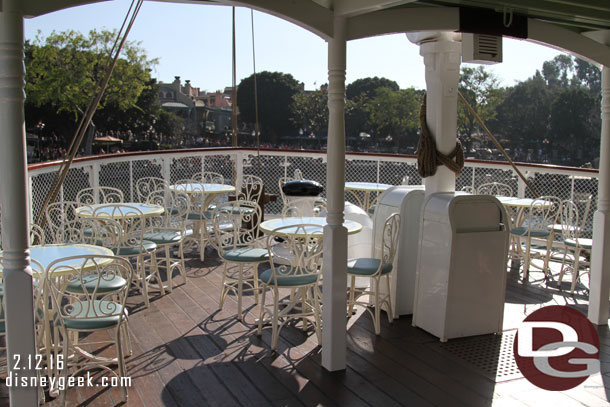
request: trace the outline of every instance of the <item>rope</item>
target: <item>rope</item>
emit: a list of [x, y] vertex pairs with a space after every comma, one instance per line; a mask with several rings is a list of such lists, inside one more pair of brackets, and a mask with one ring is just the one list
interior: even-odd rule
[[[43, 203], [36, 222], [40, 227], [44, 227], [46, 220], [46, 209], [49, 203], [55, 200], [66, 177], [69, 169], [77, 153], [80, 145], [88, 127], [104, 93], [120, 55], [123, 46], [143, 3], [143, 0], [132, 0], [130, 7], [115, 40], [114, 44], [109, 54], [110, 60], [106, 68], [104, 78], [95, 91], [94, 95], [80, 121], [67, 153], [61, 164], [51, 187]], [[123, 28], [125, 28], [125, 32], [123, 34]]]
[[454, 149], [450, 154], [446, 155], [440, 152], [436, 148], [436, 144], [434, 139], [431, 135], [426, 120], [426, 95], [424, 95], [423, 101], [420, 110], [420, 115], [421, 135], [419, 140], [416, 155], [417, 153], [418, 172], [421, 177], [424, 178], [434, 175], [439, 165], [444, 165], [456, 174], [456, 178], [460, 174], [461, 170], [464, 166], [464, 153], [460, 141], [456, 137], [456, 145]]

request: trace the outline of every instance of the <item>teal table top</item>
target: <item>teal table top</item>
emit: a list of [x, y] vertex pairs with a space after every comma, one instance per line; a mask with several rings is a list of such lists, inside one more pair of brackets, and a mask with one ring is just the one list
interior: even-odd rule
[[521, 208], [530, 207], [535, 201], [537, 205], [544, 206], [544, 207], [552, 205], [552, 201], [547, 201], [543, 199], [521, 198], [515, 197], [495, 196], [504, 206], [516, 207]]
[[369, 192], [380, 192], [385, 190], [393, 186], [388, 184], [379, 183], [359, 182], [345, 182], [345, 190], [355, 190]]
[[215, 194], [230, 193], [235, 191], [235, 187], [231, 185], [222, 184], [192, 183], [187, 183], [185, 184], [175, 184], [170, 186], [170, 189], [175, 190], [182, 191], [188, 193], [196, 192], [201, 191], [211, 194]]
[[[274, 230], [280, 227], [304, 224], [319, 225], [318, 227], [313, 227], [310, 229], [306, 229], [306, 233], [310, 233], [323, 230], [323, 228], [327, 223], [325, 217], [288, 217], [286, 218], [280, 218], [268, 220], [261, 223], [259, 227], [264, 233], [272, 234]], [[363, 226], [359, 223], [354, 221], [346, 220], [342, 225], [347, 228], [348, 234], [354, 234], [360, 232]], [[286, 229], [283, 233], [290, 233], [291, 229]], [[292, 231], [297, 231], [296, 226]]]
[[94, 212], [98, 215], [106, 217], [121, 218], [127, 216], [140, 216], [140, 211], [143, 216], [154, 216], [163, 214], [164, 210], [162, 206], [150, 204], [127, 202], [129, 203], [105, 204], [95, 204], [78, 207], [75, 211], [78, 216], [83, 217], [91, 217]]
[[[45, 245], [35, 245], [30, 248], [30, 257], [41, 265], [46, 270], [49, 265], [54, 261], [58, 259], [72, 256], [95, 255], [114, 256], [114, 253], [109, 249], [104, 247], [85, 244], [49, 244]], [[80, 267], [83, 261], [73, 260], [60, 263], [60, 265], [71, 267]], [[112, 260], [108, 258], [107, 263], [110, 263]], [[32, 268], [35, 269], [35, 264], [32, 264]], [[107, 262], [106, 261], [99, 263], [103, 264]]]

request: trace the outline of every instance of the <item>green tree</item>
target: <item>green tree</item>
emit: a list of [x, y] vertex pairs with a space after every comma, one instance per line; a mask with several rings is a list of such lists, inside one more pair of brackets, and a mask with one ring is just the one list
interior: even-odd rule
[[361, 132], [370, 133], [375, 133], [369, 117], [371, 100], [376, 97], [378, 89], [387, 88], [393, 91], [398, 91], [399, 87], [396, 82], [386, 78], [372, 77], [358, 79], [346, 86], [346, 134], [348, 138], [358, 138]]
[[[461, 70], [459, 85], [459, 90], [481, 119], [488, 126], [493, 125], [497, 112], [497, 108], [501, 102], [502, 91], [498, 84], [498, 79], [491, 73], [486, 70], [481, 66], [475, 68], [463, 66]], [[460, 101], [458, 104], [458, 134], [467, 138], [473, 135], [477, 126], [477, 122], [466, 106]]]
[[571, 74], [574, 69], [574, 64], [571, 56], [562, 54], [556, 56], [553, 60], [543, 62], [542, 74], [547, 83], [550, 88], [565, 88], [569, 87], [571, 82], [570, 80]]
[[393, 145], [395, 151], [402, 149], [403, 151], [408, 147], [415, 147], [417, 142], [417, 132], [419, 125], [419, 110], [421, 98], [421, 92], [412, 88], [401, 90], [393, 90], [386, 87], [378, 88], [375, 95], [368, 105], [368, 111], [370, 124], [373, 129], [376, 139], [383, 144]]
[[399, 87], [396, 82], [386, 78], [371, 77], [359, 79], [346, 86], [346, 96], [348, 100], [354, 100], [362, 95], [367, 99], [375, 97], [377, 89], [385, 87], [395, 91], [399, 91]]
[[294, 95], [291, 107], [291, 115], [290, 119], [293, 125], [298, 128], [309, 131], [313, 131], [318, 134], [327, 130], [328, 124], [328, 94], [326, 86], [322, 86], [319, 90], [298, 92]]
[[553, 96], [540, 72], [537, 72], [535, 76], [508, 89], [502, 102], [498, 108], [497, 120], [491, 128], [495, 133], [508, 139], [513, 146], [524, 146], [541, 143], [548, 135], [548, 125], [550, 114], [550, 108]]
[[586, 143], [586, 139], [599, 138], [599, 133], [591, 123], [591, 111], [595, 104], [594, 98], [585, 90], [581, 88], [572, 88], [561, 92], [551, 105], [550, 126], [551, 133], [556, 141], [563, 144], [566, 148], [570, 149], [572, 144], [579, 143]]
[[[257, 85], [259, 120], [261, 128], [261, 141], [277, 143], [280, 137], [291, 133], [294, 127], [290, 119], [293, 96], [302, 90], [302, 85], [289, 74], [264, 71], [256, 74]], [[237, 100], [241, 120], [246, 123], [254, 124], [256, 119], [254, 97], [254, 74], [241, 81], [238, 87]]]
[[[72, 136], [77, 122], [88, 104], [105, 73], [105, 69], [109, 63], [108, 51], [114, 43], [115, 33], [105, 30], [99, 32], [93, 29], [87, 36], [74, 31], [54, 32], [45, 39], [38, 35], [33, 42], [27, 42], [25, 47], [26, 81], [26, 120], [30, 126], [44, 117], [49, 131], [54, 127], [48, 125], [54, 122], [53, 115], [57, 116], [57, 134], [67, 142], [67, 138]], [[110, 117], [112, 113], [125, 112], [138, 106], [138, 102], [143, 91], [151, 88], [150, 68], [157, 63], [155, 59], [149, 60], [143, 50], [137, 43], [126, 41], [98, 110], [107, 109], [105, 117]]]
[[594, 65], [584, 60], [576, 58], [575, 61], [575, 68], [576, 72], [575, 76], [580, 84], [587, 87], [592, 95], [599, 97], [601, 93], [601, 70]]
[[179, 116], [171, 112], [161, 109], [159, 112], [158, 118], [156, 121], [155, 128], [158, 132], [162, 133], [168, 137], [172, 138], [177, 137], [182, 134], [183, 119]]

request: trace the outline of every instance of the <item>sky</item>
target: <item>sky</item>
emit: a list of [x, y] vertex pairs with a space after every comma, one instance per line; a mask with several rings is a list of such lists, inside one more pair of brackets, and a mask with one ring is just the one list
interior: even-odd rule
[[[159, 62], [151, 74], [161, 82], [172, 82], [175, 76], [180, 76], [183, 82], [188, 79], [194, 87], [209, 91], [222, 89], [232, 84], [231, 61], [231, 7], [212, 5], [196, 5], [145, 1], [127, 39], [140, 43], [150, 58], [158, 58]], [[298, 26], [267, 14], [254, 11], [255, 56], [257, 73], [264, 70], [290, 73], [310, 91], [327, 82], [327, 45], [323, 39]], [[424, 65], [417, 45], [410, 43], [404, 34], [396, 34], [358, 40], [348, 42], [346, 80], [348, 84], [359, 78], [378, 76], [396, 81], [401, 88], [425, 88]], [[44, 37], [55, 31], [75, 30], [85, 33], [92, 29], [119, 29], [132, 1], [128, 0], [115, 0], [106, 2], [76, 7], [25, 20], [25, 39], [33, 40], [39, 32]], [[541, 70], [544, 61], [550, 60], [560, 53], [556, 50], [532, 43], [503, 38], [503, 63], [486, 67], [496, 75], [502, 86], [511, 86], [534, 75], [537, 70]], [[251, 9], [238, 8], [236, 14], [237, 82], [253, 73]]]

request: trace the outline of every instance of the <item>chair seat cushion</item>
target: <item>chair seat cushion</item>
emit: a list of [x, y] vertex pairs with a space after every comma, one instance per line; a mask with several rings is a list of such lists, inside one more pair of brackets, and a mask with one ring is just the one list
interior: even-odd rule
[[[564, 230], [565, 226], [566, 225], [558, 224], [554, 224], [548, 227], [556, 233], [560, 233]], [[568, 230], [573, 231], [577, 231], [581, 228], [574, 226], [568, 226]]]
[[279, 274], [275, 280], [273, 278], [273, 273], [272, 269], [268, 269], [263, 272], [259, 275], [259, 280], [269, 285], [277, 283], [278, 286], [285, 287], [294, 287], [303, 286], [316, 283], [318, 277], [317, 273], [295, 276], [295, 269], [291, 266], [285, 273], [284, 271], [280, 277]]
[[175, 244], [179, 243], [182, 239], [182, 234], [176, 231], [160, 231], [156, 232], [145, 233], [143, 237], [145, 240], [153, 242], [158, 245]]
[[577, 247], [577, 246], [583, 249], [592, 249], [592, 239], [582, 238], [578, 238], [576, 239], [568, 239], [564, 240], [564, 244], [571, 247]]
[[129, 312], [119, 304], [111, 301], [96, 300], [92, 301], [86, 301], [74, 303], [72, 308], [64, 318], [64, 323], [67, 328], [72, 329], [93, 330], [114, 327], [127, 318]]
[[222, 256], [225, 260], [235, 262], [261, 262], [269, 260], [269, 254], [267, 249], [257, 248], [235, 248], [237, 249], [226, 250]]
[[237, 214], [235, 215], [242, 214], [250, 214], [254, 213], [254, 209], [250, 207], [238, 207], [224, 206], [219, 210], [222, 211], [226, 212], [230, 210], [231, 210], [232, 214]]
[[92, 293], [95, 290], [99, 280], [96, 293], [103, 294], [116, 291], [127, 285], [127, 281], [122, 277], [118, 275], [114, 275], [110, 277], [100, 279], [98, 275], [90, 275], [82, 276], [82, 285], [80, 279], [77, 279], [68, 283], [66, 287], [66, 291], [77, 293], [83, 293], [83, 287], [88, 293]]
[[149, 253], [157, 249], [157, 244], [151, 241], [143, 240], [141, 247], [139, 245], [134, 247], [122, 247], [117, 250], [116, 248], [112, 249], [116, 255], [125, 256], [133, 256], [141, 254]]
[[526, 227], [515, 227], [510, 230], [511, 234], [517, 235], [520, 236], [526, 236], [529, 234], [530, 237], [542, 238], [546, 238], [550, 235], [550, 231], [549, 230], [539, 229], [530, 229]]
[[[381, 263], [381, 259], [369, 258], [357, 258], [348, 260], [347, 269], [348, 274], [352, 274], [365, 276], [369, 276], [375, 274], [379, 268]], [[392, 263], [383, 266], [381, 270], [381, 274], [386, 274], [392, 271]]]
[[187, 214], [187, 219], [190, 220], [200, 221], [203, 220], [208, 220], [212, 219], [212, 215], [213, 217], [212, 211], [205, 211], [202, 213], [191, 212]]

